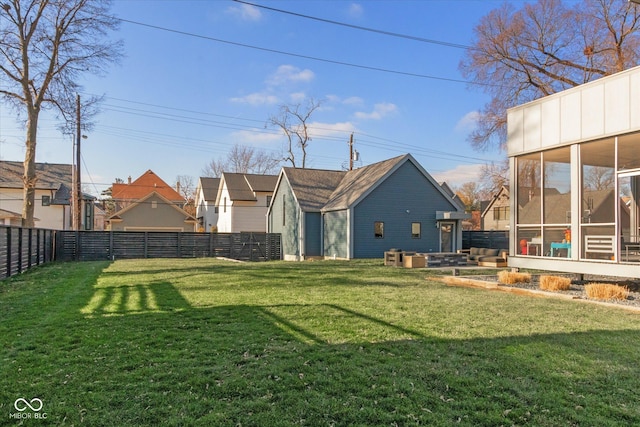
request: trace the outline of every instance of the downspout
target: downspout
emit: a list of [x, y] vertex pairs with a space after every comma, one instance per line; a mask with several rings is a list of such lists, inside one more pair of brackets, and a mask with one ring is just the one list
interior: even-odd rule
[[304, 260], [305, 258], [305, 254], [304, 250], [305, 244], [305, 232], [306, 232], [304, 224], [304, 213], [301, 208], [298, 208], [299, 216], [299, 228], [300, 232], [299, 241], [299, 248], [300, 260]]
[[354, 254], [354, 241], [353, 237], [354, 229], [354, 225], [352, 219], [353, 215], [353, 209], [351, 206], [347, 211], [347, 227], [349, 232], [347, 234], [347, 259], [352, 259]]

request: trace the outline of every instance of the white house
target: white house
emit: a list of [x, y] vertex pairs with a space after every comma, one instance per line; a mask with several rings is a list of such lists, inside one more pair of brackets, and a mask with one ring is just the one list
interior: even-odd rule
[[580, 273], [613, 275], [625, 277], [640, 277], [640, 67], [636, 67], [508, 110], [508, 153], [510, 164], [510, 249], [509, 266]]
[[266, 232], [267, 227], [266, 216], [278, 177], [274, 175], [266, 175], [235, 173], [228, 173], [224, 172], [221, 176], [215, 203], [218, 209], [217, 232]]
[[199, 231], [210, 232], [217, 231], [218, 213], [218, 208], [216, 205], [216, 199], [221, 178], [200, 177], [198, 183], [196, 190], [195, 202], [196, 210], [196, 217], [198, 221], [198, 227]]
[[[39, 228], [62, 230], [72, 229], [72, 222], [71, 205], [73, 166], [68, 164], [36, 163], [36, 183], [34, 212], [35, 226]], [[23, 181], [24, 167], [22, 162], [10, 161], [0, 161], [0, 224], [17, 226], [21, 225], [23, 202]], [[93, 230], [93, 208], [95, 197], [82, 193], [82, 229]]]

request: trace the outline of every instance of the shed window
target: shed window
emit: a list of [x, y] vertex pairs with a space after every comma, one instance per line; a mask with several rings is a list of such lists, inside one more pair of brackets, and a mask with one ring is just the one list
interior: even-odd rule
[[51, 202], [51, 196], [45, 195], [43, 195], [41, 200], [42, 202], [42, 206], [50, 206]]
[[384, 238], [384, 222], [379, 221], [375, 221], [377, 222], [374, 222], [374, 235], [376, 239], [380, 239]]
[[271, 204], [272, 198], [273, 197], [269, 195], [267, 196], [266, 197], [266, 205], [268, 208]]
[[413, 239], [420, 239], [421, 237], [421, 223], [419, 222], [413, 222], [411, 225], [411, 234]]
[[499, 207], [495, 207], [493, 208], [494, 220], [508, 220], [509, 218], [509, 206], [501, 206]]
[[152, 201], [151, 203], [151, 207], [152, 209], [156, 209], [157, 207], [157, 201]]

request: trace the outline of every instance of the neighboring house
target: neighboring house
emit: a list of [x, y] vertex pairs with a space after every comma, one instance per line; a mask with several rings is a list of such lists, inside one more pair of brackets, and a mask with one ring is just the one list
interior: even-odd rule
[[112, 192], [111, 196], [115, 203], [115, 211], [120, 210], [150, 194], [151, 192], [155, 192], [161, 195], [167, 200], [183, 209], [186, 202], [185, 198], [175, 189], [169, 185], [151, 170], [148, 170], [134, 181], [132, 181], [130, 176], [127, 183], [114, 183], [112, 186]]
[[[0, 208], [0, 225], [13, 226], [17, 226], [17, 227], [21, 226], [22, 222], [22, 217], [20, 213], [8, 211]], [[40, 221], [37, 218], [36, 221]]]
[[97, 202], [93, 203], [94, 219], [94, 231], [104, 231], [106, 227], [107, 214], [103, 207], [101, 203]]
[[265, 175], [222, 172], [215, 203], [218, 209], [217, 231], [226, 233], [247, 232], [265, 232], [267, 228], [266, 221], [266, 215], [278, 177], [274, 175]]
[[481, 228], [484, 230], [508, 230], [510, 227], [510, 206], [509, 185], [503, 185], [497, 193], [493, 197], [488, 204], [483, 210], [481, 216]]
[[[482, 230], [510, 230], [511, 209], [510, 194], [511, 194], [509, 185], [503, 185], [500, 189], [486, 205], [482, 211]], [[520, 209], [529, 204], [530, 201], [536, 198], [540, 199], [540, 193], [539, 189], [526, 187], [522, 187], [518, 195], [519, 196], [517, 208]], [[545, 188], [545, 195], [549, 197], [560, 194], [557, 188]]]
[[221, 178], [200, 177], [198, 183], [195, 196], [196, 218], [198, 221], [198, 231], [213, 232], [217, 231], [218, 212], [218, 208], [215, 203]]
[[300, 260], [318, 257], [347, 259], [358, 258], [383, 258], [384, 252], [394, 248], [407, 251], [430, 252], [451, 252], [461, 248], [462, 220], [468, 217], [461, 206], [433, 179], [410, 154], [401, 156], [350, 171], [337, 171], [293, 168], [287, 167], [281, 170], [268, 213], [268, 232], [281, 233], [284, 260]]
[[[73, 165], [63, 164], [36, 163], [36, 183], [34, 212], [35, 226], [39, 228], [62, 230], [68, 230], [72, 228], [71, 200], [73, 176]], [[6, 161], [0, 161], [0, 223], [7, 225], [21, 225], [22, 221], [23, 195], [23, 181], [24, 167], [22, 162]], [[83, 230], [93, 230], [93, 206], [94, 196], [82, 193], [82, 214], [81, 222]]]
[[586, 274], [640, 277], [640, 66], [512, 108], [507, 111], [508, 129], [507, 149], [510, 163], [511, 213], [509, 266]]
[[117, 211], [107, 219], [107, 230], [116, 231], [195, 231], [197, 222], [195, 218], [187, 213], [183, 208], [186, 201], [181, 195], [153, 172], [149, 170], [132, 182], [130, 177], [127, 183], [114, 183], [112, 189], [112, 195]]
[[192, 232], [196, 230], [197, 220], [175, 204], [157, 192], [153, 191], [138, 201], [131, 203], [125, 208], [113, 215], [108, 219], [110, 231], [151, 231]]

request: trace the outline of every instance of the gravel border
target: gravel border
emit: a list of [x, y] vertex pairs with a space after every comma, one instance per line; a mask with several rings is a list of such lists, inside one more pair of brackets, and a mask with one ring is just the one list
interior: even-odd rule
[[[531, 274], [531, 282], [527, 283], [509, 284], [503, 284], [498, 281], [497, 275], [452, 276], [448, 276], [444, 281], [448, 284], [457, 285], [464, 285], [484, 287], [489, 289], [510, 290], [515, 291], [519, 289], [529, 291], [532, 295], [558, 297], [615, 306], [630, 308], [640, 311], [640, 280], [626, 279], [622, 279], [618, 277], [613, 277], [590, 275], [585, 274], [581, 281], [579, 275], [571, 274]], [[588, 298], [583, 286], [590, 283], [610, 283], [628, 287], [630, 291], [628, 298], [625, 300], [597, 300]], [[539, 283], [539, 278], [543, 275], [549, 275], [563, 277], [568, 277], [572, 279], [570, 289], [565, 291], [547, 291], [540, 290]]]

